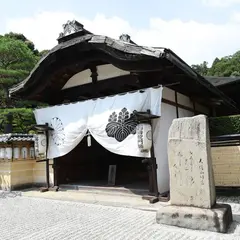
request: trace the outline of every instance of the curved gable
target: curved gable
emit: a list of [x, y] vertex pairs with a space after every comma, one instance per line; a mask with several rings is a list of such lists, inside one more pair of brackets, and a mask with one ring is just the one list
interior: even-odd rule
[[221, 99], [225, 105], [238, 111], [233, 101], [196, 72], [180, 58], [169, 49], [163, 48], [144, 47], [133, 43], [128, 35], [118, 40], [103, 36], [95, 35], [84, 29], [82, 25], [77, 23], [76, 26], [71, 22], [70, 26], [64, 24], [64, 31], [60, 36], [58, 40], [59, 44], [50, 51], [46, 56], [41, 59], [26, 79], [19, 84], [10, 89], [10, 96], [42, 101], [51, 104], [57, 104], [67, 100], [72, 101], [77, 99], [78, 90], [76, 90], [76, 97], [72, 98], [71, 93], [67, 90], [74, 88], [81, 87], [82, 98], [86, 98], [97, 97], [106, 94], [106, 89], [111, 88], [114, 93], [147, 87], [155, 86], [159, 84], [170, 84], [172, 89], [189, 96], [203, 99], [208, 105], [212, 98]]

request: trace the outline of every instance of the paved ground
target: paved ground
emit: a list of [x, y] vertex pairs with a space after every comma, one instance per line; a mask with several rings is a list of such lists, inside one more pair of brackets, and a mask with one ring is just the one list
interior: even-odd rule
[[155, 212], [151, 211], [144, 211], [136, 209], [105, 206], [97, 204], [93, 204], [38, 198], [21, 196], [17, 196], [13, 194], [7, 194], [0, 193], [0, 239], [7, 240], [39, 239], [44, 240], [59, 239], [96, 240], [94, 239], [127, 240], [144, 239], [148, 240], [155, 239], [185, 240], [209, 239], [214, 240], [229, 239], [240, 239], [240, 198], [222, 198], [218, 201], [231, 203], [234, 215], [234, 221], [228, 234], [219, 234], [208, 232], [195, 231], [160, 225], [155, 223]]
[[122, 192], [118, 191], [104, 191], [84, 190], [76, 191], [68, 190], [56, 192], [50, 191], [42, 193], [37, 189], [27, 189], [22, 192], [22, 195], [26, 197], [30, 197], [50, 199], [59, 200], [71, 201], [104, 205], [116, 207], [134, 208], [136, 209], [149, 210], [156, 211], [160, 206], [168, 204], [159, 202], [155, 204], [151, 204], [146, 200], [142, 200], [142, 196], [131, 193]]

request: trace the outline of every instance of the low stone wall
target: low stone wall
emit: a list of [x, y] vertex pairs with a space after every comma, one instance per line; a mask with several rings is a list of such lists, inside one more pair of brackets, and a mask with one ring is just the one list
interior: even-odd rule
[[[10, 190], [28, 187], [35, 186], [45, 186], [46, 182], [46, 167], [45, 162], [36, 162], [36, 160], [15, 160], [11, 161], [7, 160], [0, 160], [0, 189], [5, 190]], [[222, 147], [212, 147], [211, 151], [212, 153], [212, 161], [214, 173], [215, 186], [220, 187], [240, 187], [240, 146], [226, 146]], [[53, 184], [53, 169], [51, 165], [49, 166], [50, 176], [50, 183]], [[53, 164], [53, 160], [49, 160], [49, 164]]]
[[215, 186], [220, 187], [240, 187], [240, 146], [222, 146], [220, 147], [213, 147], [211, 148], [212, 154], [212, 160], [213, 168], [214, 172]]
[[17, 161], [10, 162], [11, 168], [11, 189], [15, 189], [15, 188], [27, 185], [29, 185], [33, 184], [33, 167], [35, 163], [35, 161], [31, 160], [15, 160]]
[[[46, 184], [46, 163], [44, 162], [36, 162], [36, 160], [33, 166], [33, 183], [37, 185]], [[49, 170], [49, 174], [50, 184], [53, 184], [53, 178], [54, 180], [53, 173], [53, 169], [51, 165], [52, 163], [53, 165], [53, 160], [49, 160], [49, 165], [50, 163]]]
[[0, 164], [0, 189], [3, 190], [10, 190], [11, 188], [11, 162], [7, 161], [1, 161]]
[[[5, 190], [9, 190], [18, 189], [35, 186], [35, 185], [42, 186], [40, 185], [45, 186], [46, 184], [46, 167], [45, 162], [38, 162], [35, 160], [29, 160], [25, 159], [27, 160], [19, 160], [7, 161], [9, 160], [0, 161], [0, 189]], [[50, 165], [49, 169], [50, 171], [50, 182], [52, 185], [53, 181], [53, 169]], [[52, 164], [53, 160], [49, 160], [49, 164]]]

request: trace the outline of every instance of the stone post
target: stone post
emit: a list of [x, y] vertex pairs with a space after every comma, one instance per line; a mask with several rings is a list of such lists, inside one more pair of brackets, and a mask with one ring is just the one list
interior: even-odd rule
[[208, 122], [206, 116], [196, 116], [198, 117], [177, 119], [173, 121], [169, 131], [168, 142], [168, 156], [170, 175], [170, 181], [171, 189], [170, 187], [171, 204], [176, 205], [193, 206], [197, 207], [210, 208], [215, 204], [216, 200], [215, 188], [212, 165]]
[[194, 229], [215, 231], [218, 232], [226, 232], [230, 222], [232, 221], [232, 213], [230, 205], [220, 205], [216, 204], [216, 197], [214, 180], [211, 156], [211, 149], [209, 133], [208, 120], [206, 116], [202, 115], [193, 117], [174, 119], [169, 131], [168, 142], [168, 155], [170, 178], [170, 201], [171, 205], [160, 209], [157, 214], [157, 222], [165, 224], [172, 225]]

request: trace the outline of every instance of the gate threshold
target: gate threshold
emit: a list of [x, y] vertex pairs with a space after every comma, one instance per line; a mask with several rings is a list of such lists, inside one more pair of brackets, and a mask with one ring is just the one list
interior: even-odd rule
[[146, 189], [132, 188], [130, 187], [128, 188], [120, 186], [98, 186], [83, 184], [71, 183], [73, 184], [63, 184], [59, 185], [59, 191], [79, 191], [89, 193], [101, 194], [120, 195], [124, 195], [137, 197], [137, 196], [141, 197], [148, 194], [148, 190]]

